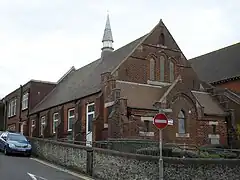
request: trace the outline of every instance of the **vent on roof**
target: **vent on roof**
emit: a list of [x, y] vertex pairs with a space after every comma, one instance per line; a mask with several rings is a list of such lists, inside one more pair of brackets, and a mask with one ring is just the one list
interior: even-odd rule
[[76, 70], [74, 66], [73, 66], [57, 81], [57, 84], [64, 80], [67, 76]]

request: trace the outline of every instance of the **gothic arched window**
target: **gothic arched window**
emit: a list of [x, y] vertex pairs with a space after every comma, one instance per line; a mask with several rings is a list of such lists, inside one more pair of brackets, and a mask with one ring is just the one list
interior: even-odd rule
[[150, 60], [150, 80], [153, 81], [155, 80], [155, 61], [152, 57]]
[[185, 130], [186, 129], [185, 124], [186, 120], [185, 113], [183, 110], [181, 110], [178, 115], [178, 133], [181, 134], [185, 134], [186, 133]]
[[165, 38], [163, 33], [161, 33], [159, 37], [159, 44], [161, 45], [165, 45]]
[[170, 82], [173, 82], [174, 80], [174, 63], [171, 61], [170, 60], [169, 67], [169, 78]]
[[160, 81], [163, 82], [164, 82], [165, 78], [165, 60], [164, 56], [160, 56]]

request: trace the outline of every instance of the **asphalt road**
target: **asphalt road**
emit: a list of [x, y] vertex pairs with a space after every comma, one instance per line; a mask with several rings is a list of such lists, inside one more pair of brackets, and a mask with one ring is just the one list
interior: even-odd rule
[[3, 180], [86, 180], [89, 178], [84, 178], [74, 176], [66, 172], [61, 171], [61, 169], [55, 168], [45, 164], [41, 163], [37, 160], [31, 158], [11, 156], [6, 156], [0, 152], [0, 179]]

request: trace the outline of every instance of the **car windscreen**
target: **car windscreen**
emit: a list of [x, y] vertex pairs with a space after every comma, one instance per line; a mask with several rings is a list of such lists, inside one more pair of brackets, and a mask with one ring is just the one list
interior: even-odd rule
[[21, 135], [15, 134], [9, 134], [8, 136], [8, 140], [13, 141], [27, 141], [25, 137]]

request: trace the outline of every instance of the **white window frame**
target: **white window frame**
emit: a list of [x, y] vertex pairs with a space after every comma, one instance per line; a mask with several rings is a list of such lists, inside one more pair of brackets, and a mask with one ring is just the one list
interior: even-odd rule
[[32, 120], [31, 123], [31, 127], [34, 128], [35, 126], [36, 121], [34, 120]]
[[56, 122], [57, 124], [59, 120], [59, 116], [57, 119], [56, 116], [57, 115], [59, 115], [59, 113], [54, 113], [53, 116], [53, 121], [52, 132], [55, 133], [56, 133], [55, 124]]
[[169, 67], [169, 81], [172, 82], [173, 82], [175, 77], [174, 76], [174, 63], [171, 61], [170, 60]]
[[160, 58], [160, 82], [165, 82], [165, 58], [162, 54], [162, 56], [160, 56], [159, 60]]
[[42, 137], [44, 133], [44, 129], [46, 124], [46, 120], [45, 116], [43, 116], [41, 117], [40, 128], [40, 134]]
[[15, 99], [10, 100], [8, 107], [8, 117], [11, 117], [16, 115], [17, 103], [17, 98], [13, 98]]
[[[75, 117], [75, 108], [72, 108], [68, 110], [68, 125], [67, 123], [68, 126], [68, 132], [71, 132], [73, 130], [69, 128], [70, 127], [69, 124], [70, 126], [69, 121], [70, 123], [69, 119], [72, 118], [74, 119]], [[74, 111], [74, 113], [71, 117], [70, 115], [70, 111]], [[73, 121], [72, 120], [72, 122], [73, 122]]]
[[155, 72], [156, 74], [155, 67], [155, 60], [156, 59], [152, 58], [150, 60], [150, 66], [149, 71], [150, 75], [149, 73], [149, 78], [151, 81], [155, 81], [155, 75], [156, 77]]
[[[93, 131], [89, 131], [88, 124], [88, 119], [89, 115], [93, 115], [93, 120], [95, 117], [95, 103], [89, 103], [88, 105], [87, 103], [86, 114], [86, 123], [88, 132], [85, 133], [89, 134], [87, 133], [91, 132]], [[88, 110], [90, 106], [94, 106], [94, 111], [92, 111], [88, 112]], [[90, 128], [93, 129], [93, 128], [94, 127]]]
[[28, 101], [29, 93], [28, 92], [26, 93], [22, 96], [22, 110], [28, 109]]
[[[178, 134], [186, 134], [186, 118], [185, 111], [184, 110], [180, 110], [178, 114]], [[181, 126], [181, 122], [183, 122], [184, 127], [185, 128], [181, 129], [180, 124]]]

